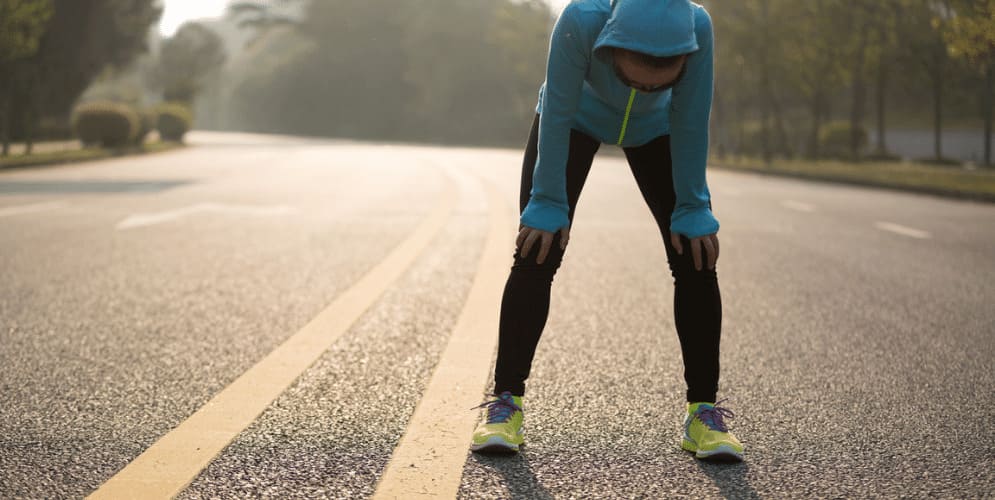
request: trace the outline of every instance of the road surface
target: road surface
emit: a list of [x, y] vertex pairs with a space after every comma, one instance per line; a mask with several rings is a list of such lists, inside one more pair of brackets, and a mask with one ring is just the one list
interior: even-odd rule
[[[521, 151], [310, 140], [240, 134], [194, 133], [186, 149], [75, 165], [0, 171], [0, 498], [78, 498], [116, 491], [173, 491], [178, 498], [367, 498], [388, 490], [385, 470], [418, 469], [391, 457], [438, 419], [480, 418], [467, 404], [444, 404], [449, 386], [484, 402], [496, 351], [488, 347], [454, 351], [461, 334], [495, 348], [497, 300], [515, 248]], [[726, 421], [746, 446], [746, 460], [738, 464], [704, 464], [679, 448], [685, 389], [672, 308], [673, 286], [661, 237], [622, 157], [600, 154], [579, 203], [567, 253], [554, 281], [552, 306], [525, 394], [526, 445], [516, 457], [471, 455], [466, 426], [441, 434], [425, 460], [455, 456], [454, 466], [425, 466], [418, 490], [460, 498], [628, 498], [993, 497], [995, 468], [995, 205], [715, 170], [707, 173], [722, 246], [717, 268], [723, 301], [722, 371], [718, 396], [736, 415]], [[323, 336], [292, 353], [281, 347], [310, 335]], [[447, 376], [449, 364], [462, 362], [473, 376]]]

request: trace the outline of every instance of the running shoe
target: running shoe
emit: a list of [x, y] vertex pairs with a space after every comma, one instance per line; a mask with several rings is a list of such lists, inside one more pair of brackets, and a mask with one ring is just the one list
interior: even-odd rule
[[695, 452], [696, 458], [732, 461], [741, 461], [743, 457], [744, 447], [726, 426], [723, 417], [733, 418], [734, 414], [731, 410], [718, 406], [724, 399], [716, 403], [706, 402], [690, 402], [686, 404], [687, 414], [684, 421], [684, 433], [681, 446], [684, 450]]
[[475, 409], [487, 406], [487, 415], [485, 420], [478, 425], [473, 434], [471, 450], [485, 452], [517, 452], [522, 444], [524, 431], [522, 427], [524, 417], [522, 405], [522, 397], [513, 395], [510, 391], [505, 391], [498, 395], [492, 395], [498, 398], [487, 402], [470, 409]]

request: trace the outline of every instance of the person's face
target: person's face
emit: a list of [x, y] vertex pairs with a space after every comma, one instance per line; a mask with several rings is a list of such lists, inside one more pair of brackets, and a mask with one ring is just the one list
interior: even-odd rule
[[667, 68], [657, 68], [641, 64], [628, 51], [617, 49], [613, 50], [614, 67], [616, 74], [623, 83], [637, 90], [644, 92], [659, 92], [673, 87], [677, 82], [685, 69], [687, 56], [682, 54], [679, 63]]

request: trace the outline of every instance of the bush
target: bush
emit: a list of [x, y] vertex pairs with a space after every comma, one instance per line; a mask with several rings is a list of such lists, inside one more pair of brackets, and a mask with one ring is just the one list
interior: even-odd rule
[[[833, 121], [822, 126], [819, 133], [820, 149], [821, 156], [840, 159], [851, 159], [851, 153], [850, 149], [852, 129], [848, 121]], [[868, 131], [861, 125], [858, 130], [858, 145], [857, 152], [858, 156], [864, 151], [868, 143]]]
[[140, 112], [139, 129], [134, 139], [134, 143], [139, 146], [143, 145], [148, 134], [157, 127], [157, 123], [158, 115], [155, 110], [145, 109]]
[[78, 105], [72, 114], [72, 128], [75, 134], [85, 146], [97, 145], [107, 148], [120, 148], [132, 143], [140, 128], [140, 117], [129, 105], [108, 101], [95, 101]]
[[917, 162], [936, 166], [947, 167], [959, 167], [963, 166], [965, 162], [955, 158], [943, 157], [939, 159], [935, 157], [927, 157], [916, 159]]
[[158, 114], [157, 127], [162, 140], [171, 141], [182, 142], [184, 134], [191, 128], [193, 117], [189, 107], [181, 103], [167, 103], [160, 105], [157, 109]]

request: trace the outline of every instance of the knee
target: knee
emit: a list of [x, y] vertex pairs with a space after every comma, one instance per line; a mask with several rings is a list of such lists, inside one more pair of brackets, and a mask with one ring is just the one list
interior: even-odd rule
[[672, 259], [669, 263], [672, 275], [676, 281], [683, 281], [699, 283], [709, 283], [717, 281], [717, 274], [716, 269], [709, 269], [707, 266], [707, 259], [703, 259], [701, 269], [695, 269], [693, 259], [690, 257], [678, 256], [678, 259]]
[[516, 248], [514, 255], [514, 262], [512, 266], [512, 271], [517, 274], [533, 276], [551, 280], [561, 265], [564, 253], [564, 250], [560, 248], [558, 238], [554, 238], [553, 243], [547, 252], [545, 258], [542, 263], [538, 263], [538, 257], [541, 249], [538, 243], [534, 244], [527, 255], [522, 255], [519, 249]]

